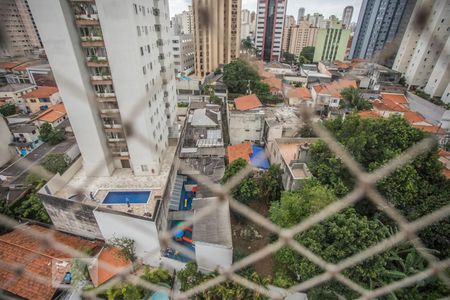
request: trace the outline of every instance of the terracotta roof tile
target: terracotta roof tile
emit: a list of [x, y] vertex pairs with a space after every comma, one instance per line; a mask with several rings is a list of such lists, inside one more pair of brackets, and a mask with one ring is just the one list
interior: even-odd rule
[[426, 121], [424, 117], [419, 113], [410, 111], [406, 111], [403, 116], [404, 116], [405, 120], [406, 119], [408, 123], [412, 124], [421, 122], [425, 122]]
[[309, 89], [305, 87], [299, 87], [301, 88], [297, 88], [291, 89], [288, 93], [288, 97], [297, 98], [308, 100], [311, 99], [311, 94]]
[[[52, 248], [42, 249], [42, 243], [38, 240], [18, 229], [16, 229], [6, 234], [0, 236], [0, 260], [6, 263], [14, 263], [23, 264], [26, 260], [25, 273], [30, 276], [23, 276], [17, 277], [15, 274], [4, 268], [0, 268], [0, 288], [18, 296], [28, 299], [51, 299], [56, 290], [52, 285], [52, 262], [56, 259], [65, 260], [73, 258], [70, 254]], [[52, 234], [54, 239], [58, 242], [76, 249], [80, 249], [93, 250], [101, 244], [99, 241], [91, 241], [36, 225], [21, 225], [24, 230], [34, 230], [44, 234]], [[57, 281], [61, 280], [68, 269], [70, 265], [65, 266], [61, 266], [58, 271], [53, 273]], [[33, 274], [48, 278], [48, 283], [37, 282], [32, 279]], [[9, 279], [16, 279], [7, 285], [4, 285]]]
[[252, 148], [250, 143], [241, 143], [243, 144], [239, 144], [230, 146], [227, 147], [228, 162], [231, 164], [234, 161], [239, 158], [243, 158], [244, 159], [249, 163], [250, 163], [250, 156], [252, 153]]
[[408, 109], [401, 105], [396, 103], [391, 100], [387, 99], [383, 99], [383, 100], [378, 99], [373, 102], [373, 106], [378, 110], [383, 111], [389, 111], [402, 112], [406, 112], [409, 110]]
[[380, 93], [381, 97], [385, 100], [389, 100], [394, 102], [398, 104], [408, 104], [407, 98], [406, 98], [404, 94], [388, 93]]
[[36, 89], [28, 93], [23, 95], [22, 98], [26, 99], [27, 98], [41, 98], [48, 97], [58, 92], [58, 88], [54, 87], [45, 86], [41, 86]]
[[[95, 287], [96, 287], [104, 283], [120, 272], [124, 268], [128, 267], [132, 263], [126, 260], [120, 253], [120, 249], [113, 247], [106, 247], [101, 250], [95, 262], [89, 269], [90, 276]], [[104, 264], [107, 264], [110, 268], [105, 268]], [[111, 268], [117, 269], [113, 272]]]
[[242, 111], [250, 110], [253, 109], [258, 108], [262, 106], [262, 104], [256, 95], [257, 94], [250, 94], [252, 95], [248, 95], [236, 98], [234, 101], [236, 109]]
[[430, 124], [430, 126], [424, 125], [412, 125], [413, 127], [421, 130], [428, 133], [435, 134], [445, 134], [446, 132], [445, 130], [437, 126], [433, 125]]
[[358, 113], [358, 114], [361, 119], [369, 119], [378, 118], [381, 116], [375, 111], [362, 111]]
[[66, 115], [66, 111], [65, 107], [63, 103], [59, 103], [61, 104], [57, 104], [50, 107], [39, 115], [37, 118], [39, 121], [52, 123], [65, 116]]
[[18, 66], [24, 62], [16, 61], [10, 61], [8, 62], [0, 62], [0, 68], [7, 69], [11, 69], [17, 66]]
[[272, 92], [277, 92], [282, 91], [283, 87], [282, 80], [274, 77], [270, 77], [272, 78], [267, 78], [262, 81], [267, 84], [268, 84]]

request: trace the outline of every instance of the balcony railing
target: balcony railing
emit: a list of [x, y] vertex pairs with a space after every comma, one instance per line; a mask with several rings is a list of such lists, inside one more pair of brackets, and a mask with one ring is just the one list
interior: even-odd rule
[[80, 38], [82, 42], [90, 42], [99, 41], [103, 41], [103, 37], [100, 35], [91, 35], [89, 36], [81, 36]]
[[110, 75], [92, 75], [91, 78], [91, 80], [111, 80], [112, 78], [112, 76]]
[[100, 112], [103, 114], [115, 114], [119, 113], [119, 109], [117, 108], [104, 108], [100, 109]]
[[99, 25], [99, 21], [98, 16], [97, 14], [79, 14], [75, 15], [76, 20], [76, 24], [80, 26], [93, 25]]
[[103, 98], [114, 97], [115, 97], [115, 93], [113, 92], [98, 92], [96, 93], [97, 97]]
[[115, 124], [104, 123], [103, 126], [104, 124], [104, 128], [122, 128], [122, 125], [120, 124], [113, 123]]

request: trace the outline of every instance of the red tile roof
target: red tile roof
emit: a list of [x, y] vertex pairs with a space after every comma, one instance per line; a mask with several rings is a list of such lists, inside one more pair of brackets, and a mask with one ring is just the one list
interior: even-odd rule
[[378, 110], [383, 111], [405, 112], [409, 111], [408, 110], [408, 109], [401, 105], [396, 103], [391, 100], [387, 99], [383, 99], [383, 100], [378, 99], [373, 102], [373, 106]]
[[18, 66], [24, 62], [16, 61], [10, 61], [8, 62], [0, 62], [0, 68], [7, 69], [11, 69], [17, 66]]
[[403, 114], [405, 115], [403, 115], [407, 122], [411, 124], [422, 122], [426, 122], [426, 120], [420, 113], [409, 111], [408, 111]]
[[317, 85], [313, 87], [317, 93], [330, 95], [331, 96], [336, 98], [340, 98], [341, 96], [340, 92], [345, 88], [357, 88], [357, 84], [355, 80], [339, 79], [341, 80], [335, 81], [331, 82], [333, 83], [321, 85]]
[[433, 125], [430, 124], [430, 126], [424, 125], [412, 125], [413, 127], [421, 130], [428, 133], [435, 134], [439, 134], [441, 135], [446, 133], [447, 132], [443, 129], [437, 126]]
[[358, 114], [361, 119], [369, 119], [378, 118], [381, 116], [375, 111], [362, 111], [358, 113]]
[[58, 88], [54, 87], [46, 86], [41, 86], [36, 89], [28, 93], [23, 95], [22, 98], [26, 99], [27, 98], [43, 98], [48, 97], [58, 92]]
[[288, 97], [297, 98], [307, 100], [312, 99], [311, 94], [309, 89], [305, 87], [299, 87], [301, 88], [297, 88], [291, 89], [288, 93]]
[[282, 80], [274, 77], [270, 77], [272, 78], [267, 78], [262, 81], [267, 84], [268, 84], [271, 90], [271, 92], [279, 92], [283, 90], [283, 87]]
[[248, 143], [244, 143], [230, 146], [227, 147], [228, 162], [231, 164], [234, 161], [239, 158], [243, 158], [244, 159], [249, 163], [250, 163], [250, 156], [252, 153], [252, 149], [251, 144], [247, 142]]
[[39, 115], [37, 118], [39, 121], [52, 123], [65, 116], [66, 115], [66, 111], [65, 107], [63, 103], [59, 103], [61, 104], [57, 104], [50, 107]]
[[95, 263], [89, 269], [90, 276], [93, 283], [95, 287], [101, 285], [110, 279], [117, 274], [123, 269], [131, 265], [131, 262], [126, 260], [120, 253], [120, 249], [113, 247], [104, 247], [101, 251], [97, 257]]
[[404, 94], [390, 93], [380, 93], [381, 97], [385, 100], [389, 100], [394, 102], [398, 104], [408, 104], [407, 98], [406, 98]]
[[262, 106], [262, 104], [256, 95], [257, 94], [250, 94], [252, 95], [248, 95], [236, 98], [234, 101], [236, 109], [242, 111], [244, 111], [254, 109]]
[[450, 169], [448, 169], [444, 168], [442, 172], [444, 176], [448, 178], [449, 180], [450, 178]]
[[[0, 268], [0, 288], [18, 296], [28, 299], [51, 299], [56, 290], [52, 285], [52, 264], [57, 260], [71, 260], [72, 256], [69, 254], [51, 247], [43, 250], [41, 241], [25, 233], [20, 229], [16, 229], [11, 232], [0, 236], [0, 260], [5, 263], [10, 264], [21, 264], [26, 263], [24, 271], [24, 275], [19, 276], [4, 267]], [[36, 225], [21, 225], [24, 231], [28, 232], [32, 230], [38, 231], [42, 234], [52, 235], [55, 241], [75, 249], [92, 250], [102, 244], [98, 241], [91, 241]], [[65, 266], [59, 266], [54, 275], [59, 283], [64, 276], [65, 272], [70, 268], [69, 264]], [[33, 280], [33, 275], [49, 279], [44, 283]]]

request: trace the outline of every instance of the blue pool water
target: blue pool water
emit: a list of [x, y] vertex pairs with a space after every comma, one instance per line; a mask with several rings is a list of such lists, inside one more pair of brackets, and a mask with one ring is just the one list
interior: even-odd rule
[[151, 193], [151, 191], [124, 191], [116, 192], [110, 191], [112, 192], [108, 192], [108, 193], [103, 201], [103, 204], [127, 204], [127, 202], [131, 204], [145, 204], [149, 201]]

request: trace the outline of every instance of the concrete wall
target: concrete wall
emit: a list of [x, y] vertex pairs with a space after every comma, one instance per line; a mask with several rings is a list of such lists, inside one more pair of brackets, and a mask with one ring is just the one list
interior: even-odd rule
[[13, 156], [14, 151], [9, 147], [9, 145], [12, 140], [12, 136], [11, 132], [10, 132], [5, 120], [1, 115], [0, 117], [0, 166], [2, 166], [10, 160]]
[[58, 173], [51, 178], [44, 187], [46, 188], [40, 191], [45, 191], [46, 194], [53, 195], [55, 194], [68, 183], [73, 176], [79, 171], [82, 166], [82, 160], [80, 157], [79, 159], [72, 163], [72, 165], [62, 174], [61, 175]]
[[115, 237], [126, 237], [135, 241], [136, 252], [136, 256], [143, 259], [145, 263], [155, 266], [160, 265], [160, 245], [155, 223], [151, 221], [136, 216], [119, 213], [112, 211], [105, 211], [95, 210], [93, 213], [103, 237], [107, 241]]
[[232, 145], [241, 143], [245, 141], [257, 142], [261, 141], [263, 133], [264, 121], [264, 113], [236, 113], [230, 112], [228, 125], [229, 129], [230, 142]]
[[196, 259], [198, 266], [200, 270], [209, 272], [215, 270], [219, 267], [228, 267], [232, 264], [233, 254], [233, 250], [234, 249], [218, 245], [201, 242], [196, 241], [195, 244], [195, 251]]

